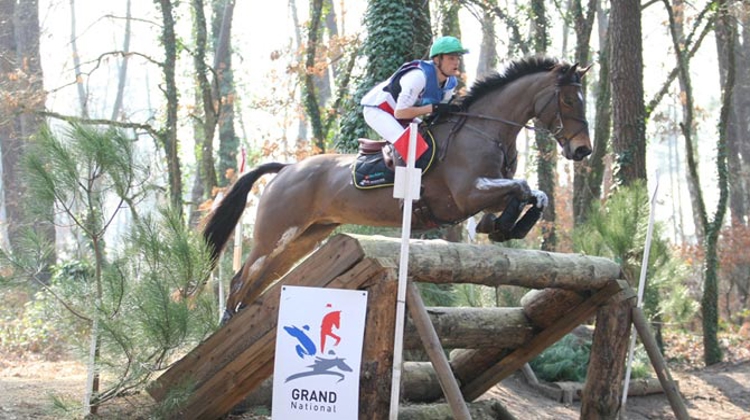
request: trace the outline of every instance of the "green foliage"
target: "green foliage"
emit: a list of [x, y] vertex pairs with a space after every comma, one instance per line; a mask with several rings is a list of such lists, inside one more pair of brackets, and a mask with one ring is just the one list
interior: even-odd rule
[[0, 286], [23, 287], [30, 290], [35, 290], [35, 283], [43, 283], [42, 272], [46, 267], [46, 262], [54, 252], [54, 244], [49, 241], [48, 237], [32, 227], [27, 227], [20, 230], [20, 236], [16, 242], [16, 248], [23, 252], [10, 253], [0, 249]]
[[[618, 188], [607, 200], [605, 206], [595, 203], [587, 222], [575, 228], [573, 234], [574, 249], [585, 254], [611, 258], [622, 266], [624, 276], [633, 287], [637, 288], [640, 274], [649, 217], [649, 199], [647, 189], [643, 182], [637, 181], [628, 186]], [[667, 243], [660, 235], [661, 226], [656, 224], [653, 231], [647, 271], [647, 285], [644, 296], [644, 306], [647, 313], [652, 317], [659, 315], [673, 322], [684, 322], [691, 319], [697, 309], [696, 303], [690, 299], [683, 282], [687, 274], [685, 264], [674, 256]]]
[[113, 193], [126, 200], [132, 199], [135, 187], [141, 185], [146, 175], [145, 168], [137, 163], [132, 140], [119, 131], [112, 129], [103, 131], [90, 127], [78, 125], [71, 125], [63, 131], [61, 138], [46, 127], [42, 130], [30, 153], [25, 155], [25, 166], [28, 170], [30, 192], [39, 206], [32, 209], [42, 218], [49, 213], [45, 210], [53, 207], [63, 213], [69, 213], [88, 236], [99, 234], [108, 215], [103, 213], [105, 192]]
[[453, 286], [454, 301], [455, 302], [453, 306], [472, 307], [495, 307], [497, 302], [496, 289], [497, 288], [480, 285], [472, 284], [457, 284]]
[[581, 339], [569, 333], [556, 343], [546, 349], [530, 362], [532, 368], [540, 380], [549, 382], [566, 381], [584, 382], [588, 366], [591, 346], [591, 341]]
[[458, 295], [455, 292], [455, 287], [450, 284], [418, 283], [418, 287], [424, 303], [427, 306], [443, 306], [445, 307], [460, 306]]
[[[557, 342], [543, 351], [531, 361], [530, 365], [539, 379], [548, 382], [570, 381], [575, 382], [585, 382], [590, 357], [591, 347], [590, 339], [582, 338], [572, 334], [567, 334]], [[637, 346], [631, 368], [631, 379], [645, 378], [650, 376], [652, 372], [650, 362], [645, 351], [642, 346]]]
[[[100, 377], [101, 384], [92, 403], [97, 406], [111, 398], [141, 387], [156, 372], [163, 369], [188, 347], [194, 345], [217, 327], [219, 309], [209, 294], [199, 294], [210, 272], [209, 254], [206, 245], [198, 233], [189, 229], [176, 209], [164, 209], [141, 216], [134, 208], [134, 203], [150, 191], [143, 168], [137, 164], [132, 142], [119, 132], [73, 125], [61, 139], [47, 129], [40, 136], [40, 146], [26, 161], [35, 199], [57, 209], [72, 222], [72, 229], [79, 241], [77, 256], [58, 263], [48, 284], [37, 279], [39, 259], [50, 246], [30, 232], [26, 243], [29, 249], [16, 249], [13, 254], [4, 254], [1, 262], [6, 285], [13, 279], [18, 285], [32, 278], [41, 289], [33, 302], [34, 311], [27, 309], [22, 316], [29, 327], [12, 336], [8, 329], [4, 335], [20, 345], [24, 336], [41, 343], [40, 335], [52, 338], [61, 336], [83, 356], [94, 346], [97, 350], [94, 369]], [[105, 246], [104, 239], [111, 222], [122, 208], [130, 208], [133, 219], [130, 233], [116, 238]]]

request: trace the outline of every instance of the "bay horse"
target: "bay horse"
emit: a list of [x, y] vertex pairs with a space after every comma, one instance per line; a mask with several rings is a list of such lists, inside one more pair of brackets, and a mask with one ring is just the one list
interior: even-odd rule
[[[496, 73], [476, 82], [460, 101], [464, 111], [435, 117], [430, 126], [440, 157], [422, 177], [422, 189], [419, 207], [431, 217], [413, 217], [413, 229], [421, 229], [461, 222], [481, 211], [486, 212], [476, 231], [490, 234], [490, 239], [499, 240], [524, 236], [538, 218], [547, 199], [543, 192], [532, 190], [524, 179], [513, 179], [517, 161], [516, 137], [530, 120], [535, 118], [535, 128], [546, 129], [557, 141], [566, 159], [580, 161], [590, 154], [592, 149], [588, 131], [581, 81], [587, 70], [549, 57], [536, 56], [512, 61], [502, 73]], [[250, 303], [342, 224], [394, 227], [401, 226], [402, 212], [399, 200], [392, 197], [392, 188], [365, 190], [355, 188], [352, 178], [352, 165], [356, 158], [355, 154], [320, 154], [290, 164], [278, 163], [262, 164], [240, 177], [206, 220], [202, 233], [215, 259], [228, 241], [245, 208], [248, 195], [254, 183], [263, 175], [277, 173], [265, 188], [258, 205], [253, 236], [253, 244], [247, 259], [232, 280], [226, 306], [225, 321], [243, 306]], [[535, 217], [521, 229], [514, 226], [521, 207], [528, 204], [537, 209]], [[510, 203], [512, 218], [504, 221], [492, 213], [502, 212]]]

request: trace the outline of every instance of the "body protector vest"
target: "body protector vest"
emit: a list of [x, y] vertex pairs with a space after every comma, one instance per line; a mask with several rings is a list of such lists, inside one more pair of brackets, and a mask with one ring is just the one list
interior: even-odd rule
[[418, 60], [414, 60], [403, 65], [391, 76], [390, 81], [384, 88], [385, 91], [390, 93], [396, 102], [401, 91], [400, 80], [403, 75], [407, 72], [415, 69], [419, 69], [424, 72], [426, 80], [425, 89], [419, 102], [414, 106], [420, 106], [442, 102], [446, 92], [452, 91], [457, 85], [457, 79], [453, 76], [449, 76], [442, 88], [438, 85], [438, 79], [436, 73], [437, 69], [432, 61]]

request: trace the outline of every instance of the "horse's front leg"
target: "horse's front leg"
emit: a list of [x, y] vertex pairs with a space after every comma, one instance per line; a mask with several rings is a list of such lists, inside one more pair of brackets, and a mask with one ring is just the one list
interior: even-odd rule
[[[548, 203], [548, 198], [544, 192], [530, 189], [525, 180], [494, 179], [480, 178], [477, 182], [477, 191], [492, 191], [498, 193], [502, 197], [493, 206], [489, 206], [487, 210], [503, 212], [499, 217], [492, 213], [486, 213], [480, 221], [475, 230], [479, 233], [487, 233], [490, 239], [497, 242], [501, 242], [511, 239], [520, 239], [526, 236], [531, 229], [541, 217], [544, 209]], [[532, 205], [524, 214], [523, 211], [528, 205]]]

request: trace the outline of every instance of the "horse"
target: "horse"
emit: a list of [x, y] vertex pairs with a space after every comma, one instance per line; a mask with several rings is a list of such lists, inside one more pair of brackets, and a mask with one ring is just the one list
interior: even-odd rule
[[[581, 161], [592, 152], [581, 82], [587, 70], [552, 57], [536, 56], [511, 61], [504, 70], [477, 81], [459, 101], [462, 111], [436, 116], [429, 126], [440, 156], [422, 176], [420, 200], [415, 205], [421, 216], [412, 218], [412, 228], [417, 230], [458, 223], [480, 212], [485, 212], [476, 232], [489, 234], [490, 239], [501, 241], [513, 237], [523, 237], [539, 217], [547, 199], [543, 192], [531, 189], [524, 179], [513, 179], [517, 162], [516, 138], [523, 128], [544, 129], [556, 139], [566, 160]], [[245, 208], [248, 195], [254, 183], [265, 174], [277, 174], [266, 186], [258, 203], [251, 250], [242, 267], [232, 279], [226, 306], [225, 320], [256, 299], [266, 288], [292, 268], [294, 264], [312, 251], [340, 225], [349, 224], [379, 227], [399, 227], [402, 222], [402, 210], [390, 187], [364, 190], [354, 187], [352, 175], [356, 154], [322, 154], [310, 156], [295, 163], [264, 163], [247, 172], [238, 179], [220, 202], [205, 219], [203, 236], [215, 261], [229, 239]], [[529, 205], [535, 210], [535, 215], [516, 220], [523, 207]], [[526, 125], [533, 118], [535, 122], [533, 127]], [[493, 214], [503, 212], [499, 218]]]

